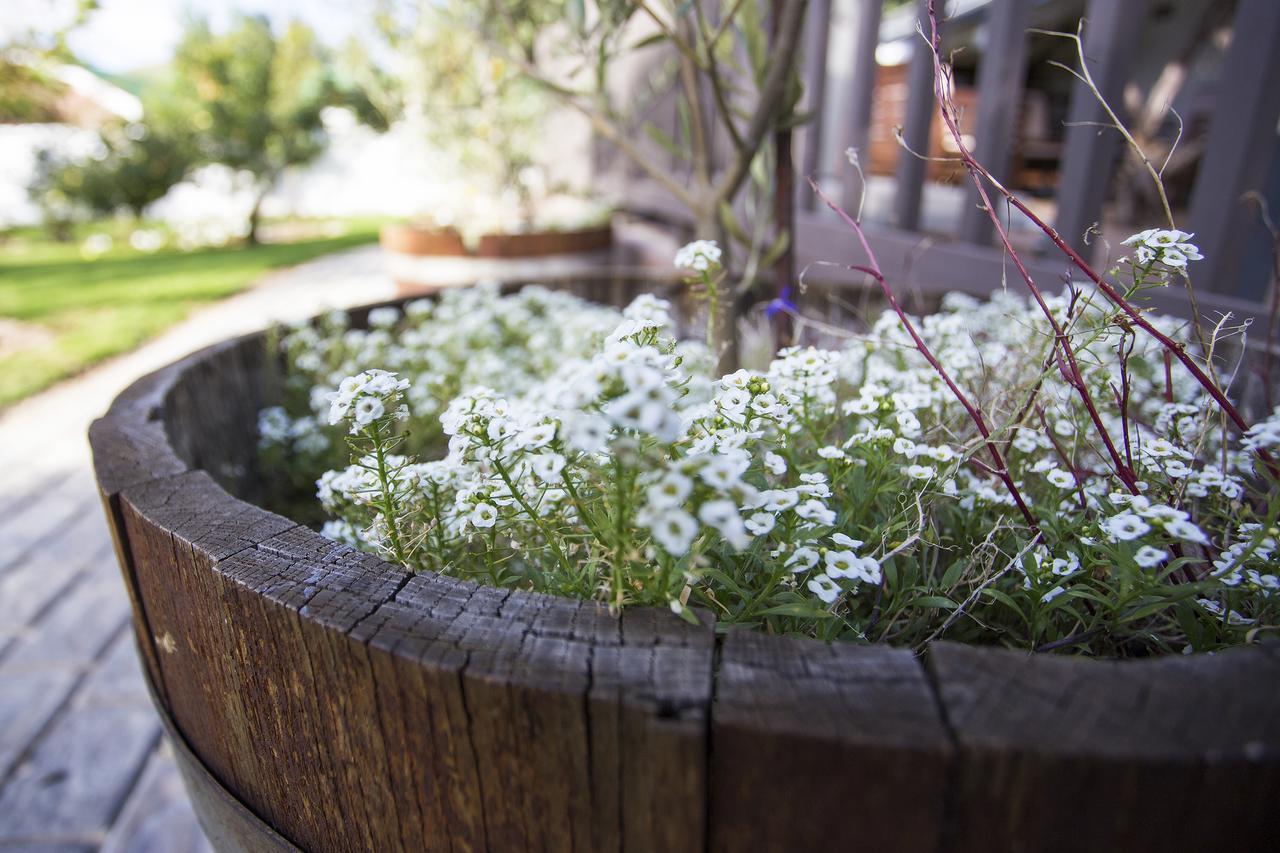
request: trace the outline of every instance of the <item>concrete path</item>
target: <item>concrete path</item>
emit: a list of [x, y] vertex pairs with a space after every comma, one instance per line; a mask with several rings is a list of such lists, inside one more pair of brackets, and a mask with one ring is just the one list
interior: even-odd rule
[[131, 381], [205, 345], [282, 320], [300, 319], [325, 309], [391, 298], [395, 289], [377, 248], [369, 247], [323, 258], [268, 277], [251, 290], [201, 311], [152, 342], [21, 403], [0, 416], [0, 853], [79, 853], [98, 849], [115, 853], [184, 853], [209, 849], [191, 811], [146, 692], [128, 628], [128, 605], [93, 482], [86, 433], [88, 426]]

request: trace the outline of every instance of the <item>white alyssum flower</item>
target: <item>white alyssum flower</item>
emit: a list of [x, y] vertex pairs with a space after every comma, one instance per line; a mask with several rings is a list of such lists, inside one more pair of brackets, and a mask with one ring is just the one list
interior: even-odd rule
[[[951, 554], [920, 580], [921, 593], [961, 600], [975, 570], [962, 557], [990, 535], [992, 548], [1014, 554], [1025, 544], [1023, 518], [966, 414], [890, 312], [841, 351], [803, 345], [782, 350], [768, 367], [715, 376], [706, 346], [671, 340], [672, 310], [662, 299], [643, 297], [621, 312], [532, 287], [508, 297], [482, 286], [373, 316], [372, 329], [354, 329], [341, 317], [296, 326], [283, 334], [288, 409], [261, 412], [259, 431], [267, 462], [324, 460], [348, 443], [359, 448], [348, 466], [320, 476], [316, 491], [341, 540], [385, 557], [400, 520], [411, 551], [399, 559], [414, 570], [449, 571], [479, 561], [512, 568], [500, 576], [542, 590], [574, 588], [603, 601], [686, 608], [724, 604], [730, 619], [752, 595], [766, 593], [763, 621], [814, 630], [805, 616], [775, 616], [800, 593], [843, 605], [837, 633], [855, 635], [865, 627], [885, 555], [905, 545], [908, 560]], [[1257, 487], [1268, 475], [1254, 450], [1280, 445], [1280, 410], [1241, 435], [1215, 415], [1214, 403], [1144, 335], [1134, 339], [1114, 327], [1099, 301], [1079, 292], [1045, 296], [1048, 309], [1076, 330], [1082, 372], [1108, 430], [1141, 479], [1137, 497], [1123, 491], [1076, 389], [1054, 370], [1043, 372], [1044, 318], [1027, 300], [1000, 292], [985, 302], [949, 294], [940, 311], [917, 320], [922, 335], [959, 384], [995, 413], [1024, 411], [1015, 390], [1035, 387], [1035, 410], [1014, 426], [993, 433], [1013, 480], [1043, 526], [1044, 545], [992, 588], [1023, 604], [1054, 602], [1041, 610], [1052, 629], [1070, 632], [1075, 597], [1107, 596], [1129, 583], [1147, 600], [1172, 599], [1185, 575], [1166, 571], [1174, 552], [1196, 572], [1199, 593], [1271, 623], [1280, 595], [1275, 556], [1274, 506]], [[1117, 274], [1146, 287], [1184, 270], [1186, 235], [1152, 235], [1141, 242], [1153, 265]], [[1151, 322], [1204, 359], [1175, 321], [1152, 314]], [[1127, 382], [1129, 418], [1121, 418], [1109, 389]], [[415, 417], [405, 430], [394, 424], [407, 404]], [[981, 631], [985, 599], [974, 603], [974, 631]], [[1233, 621], [1209, 633], [1227, 643]], [[930, 531], [918, 534], [917, 502]], [[921, 618], [933, 631], [946, 613]], [[385, 440], [375, 459], [366, 447]], [[398, 508], [383, 517], [388, 496]]]
[[873, 558], [858, 555], [849, 550], [835, 551], [829, 550], [824, 557], [824, 563], [826, 574], [834, 578], [848, 578], [873, 583], [879, 583], [881, 576], [880, 564]]
[[737, 550], [742, 550], [750, 545], [751, 538], [735, 504], [730, 500], [719, 499], [706, 502], [698, 509], [698, 518], [706, 525], [715, 529], [730, 546]]
[[1076, 485], [1076, 478], [1071, 472], [1058, 468], [1054, 468], [1045, 473], [1045, 479], [1051, 484], [1062, 489], [1073, 489]]
[[818, 574], [808, 581], [806, 585], [820, 600], [827, 604], [834, 603], [841, 594], [841, 588], [835, 581], [826, 574]]
[[927, 480], [936, 476], [937, 470], [932, 466], [914, 464], [903, 467], [903, 471], [909, 478], [917, 480]]
[[828, 508], [821, 500], [811, 499], [797, 505], [795, 511], [797, 516], [821, 525], [830, 525], [835, 523], [836, 513]]
[[1164, 527], [1166, 533], [1176, 538], [1198, 544], [1206, 545], [1210, 543], [1209, 538], [1199, 526], [1188, 520], [1174, 518], [1165, 522]]
[[485, 529], [493, 527], [497, 521], [498, 515], [497, 509], [492, 504], [485, 502], [480, 502], [474, 507], [468, 517], [469, 522], [475, 527]]
[[672, 507], [665, 510], [651, 520], [648, 526], [655, 542], [670, 555], [681, 556], [687, 553], [698, 533], [698, 523], [691, 515], [680, 509]]
[[678, 250], [675, 256], [674, 263], [676, 267], [697, 272], [705, 272], [720, 265], [721, 251], [716, 241], [706, 240], [696, 240], [685, 245]]
[[534, 474], [545, 483], [549, 483], [559, 480], [561, 473], [564, 469], [566, 462], [565, 457], [557, 453], [543, 452], [533, 456], [531, 464]]
[[1135, 246], [1134, 262], [1144, 265], [1156, 263], [1181, 271], [1186, 267], [1189, 261], [1203, 259], [1198, 247], [1190, 241], [1194, 234], [1172, 229], [1149, 229], [1133, 235], [1123, 241], [1124, 245]]
[[1146, 534], [1151, 530], [1150, 525], [1137, 515], [1131, 512], [1122, 512], [1104, 520], [1101, 524], [1103, 531], [1113, 541], [1130, 541]]
[[1134, 558], [1135, 562], [1142, 568], [1147, 569], [1153, 568], [1166, 561], [1169, 556], [1168, 552], [1148, 545], [1144, 545], [1135, 553]]
[[787, 559], [786, 564], [792, 571], [797, 573], [809, 570], [815, 567], [821, 558], [818, 551], [810, 547], [802, 546], [794, 550]]
[[841, 532], [832, 533], [831, 539], [835, 544], [848, 549], [857, 549], [863, 546], [863, 541], [855, 539]]

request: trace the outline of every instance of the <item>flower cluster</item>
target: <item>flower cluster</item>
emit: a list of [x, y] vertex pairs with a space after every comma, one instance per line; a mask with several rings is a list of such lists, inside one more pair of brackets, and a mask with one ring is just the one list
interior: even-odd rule
[[[1280, 410], [1242, 436], [1229, 433], [1194, 379], [1168, 366], [1159, 347], [1113, 321], [1099, 299], [1077, 290], [1046, 297], [1046, 307], [1071, 336], [1083, 383], [1101, 402], [1090, 409], [1054, 359], [1055, 337], [1038, 306], [1004, 293], [984, 302], [950, 294], [937, 312], [914, 321], [939, 363], [993, 421], [986, 438], [891, 312], [841, 349], [791, 346], [766, 364], [715, 378], [707, 346], [674, 338], [670, 304], [645, 295], [621, 312], [529, 286], [509, 296], [482, 287], [369, 313], [367, 330], [352, 329], [344, 316], [285, 333], [291, 402], [261, 415], [264, 446], [302, 441], [306, 428], [333, 431], [315, 447], [337, 447], [342, 429], [354, 453], [316, 473], [327, 534], [411, 566], [623, 605], [662, 605], [690, 617], [690, 606], [709, 607], [720, 620], [812, 635], [920, 644], [944, 629], [948, 637], [1123, 654], [1220, 646], [1277, 617], [1276, 528], [1280, 500], [1253, 452], [1280, 441]], [[1096, 439], [1099, 420], [1111, 436], [1133, 483], [1119, 477], [1114, 456]], [[1196, 352], [1175, 320], [1153, 319], [1162, 330]], [[1181, 231], [1165, 247], [1189, 258]], [[687, 247], [689, 265], [711, 256]]]
[[1179, 272], [1185, 272], [1189, 262], [1204, 258], [1197, 246], [1189, 242], [1193, 234], [1172, 229], [1149, 229], [1131, 236], [1123, 241], [1124, 245], [1135, 246], [1133, 261], [1138, 266], [1149, 267], [1158, 264]]
[[682, 269], [687, 269], [695, 272], [704, 273], [718, 266], [721, 260], [721, 250], [716, 242], [708, 240], [698, 240], [687, 244], [677, 251], [674, 260], [675, 266]]
[[328, 419], [331, 425], [350, 420], [350, 433], [355, 434], [390, 415], [396, 420], [406, 420], [408, 416], [408, 407], [403, 401], [405, 391], [409, 386], [408, 379], [400, 379], [393, 373], [378, 369], [370, 369], [353, 376], [344, 378], [331, 398]]

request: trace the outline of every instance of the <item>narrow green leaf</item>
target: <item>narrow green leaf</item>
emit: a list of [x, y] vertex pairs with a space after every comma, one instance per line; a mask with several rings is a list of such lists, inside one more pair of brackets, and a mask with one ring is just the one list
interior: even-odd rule
[[748, 245], [752, 241], [739, 222], [731, 205], [726, 202], [721, 202], [719, 209], [719, 214], [721, 223], [735, 240]]
[[667, 40], [666, 35], [661, 32], [657, 32], [638, 41], [634, 44], [630, 46], [629, 50], [634, 51], [649, 47]]
[[644, 126], [645, 133], [665, 150], [674, 156], [678, 157], [682, 156], [680, 149], [676, 142], [664, 131], [660, 127], [648, 121]]
[[940, 582], [940, 586], [948, 590], [956, 584], [968, 565], [967, 560], [956, 560], [945, 572]]
[[785, 253], [788, 249], [790, 245], [789, 231], [783, 230], [773, 244], [764, 255], [760, 263], [761, 267], [766, 269], [773, 266]]
[[761, 615], [772, 615], [808, 618], [830, 618], [830, 612], [813, 604], [792, 603], [773, 606], [763, 611]]

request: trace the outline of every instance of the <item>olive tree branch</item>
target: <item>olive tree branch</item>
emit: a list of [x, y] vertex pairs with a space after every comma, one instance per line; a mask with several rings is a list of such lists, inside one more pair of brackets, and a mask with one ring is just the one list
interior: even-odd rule
[[739, 147], [730, 165], [715, 187], [712, 199], [712, 208], [732, 198], [740, 187], [761, 144], [775, 122], [777, 110], [786, 92], [789, 76], [792, 71], [808, 0], [787, 0], [778, 31], [774, 60], [761, 89], [761, 96], [743, 139], [743, 145]]

